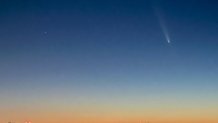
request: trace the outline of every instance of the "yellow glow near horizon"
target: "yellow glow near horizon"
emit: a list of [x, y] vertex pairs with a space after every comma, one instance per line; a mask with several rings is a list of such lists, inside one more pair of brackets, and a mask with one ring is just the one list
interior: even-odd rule
[[6, 109], [0, 111], [1, 117], [0, 122], [5, 123], [12, 121], [18, 123], [23, 123], [28, 120], [34, 123], [58, 123], [62, 122], [67, 123], [139, 123], [146, 120], [150, 123], [218, 123], [217, 116], [218, 114], [217, 109], [193, 109], [183, 108], [185, 109], [179, 108], [168, 108], [171, 107], [152, 109], [147, 108], [138, 109], [130, 108], [108, 107], [98, 106], [94, 105], [90, 105], [90, 107], [79, 107], [70, 109], [58, 107], [41, 107], [29, 108], [25, 109], [25, 107]]

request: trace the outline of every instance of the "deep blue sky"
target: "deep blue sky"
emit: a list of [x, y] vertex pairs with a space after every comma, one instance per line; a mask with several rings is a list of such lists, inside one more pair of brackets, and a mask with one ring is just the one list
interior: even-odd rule
[[[218, 59], [218, 4], [217, 0], [160, 0], [156, 1], [142, 0], [0, 0], [0, 92], [4, 92], [0, 96], [4, 97], [7, 96], [7, 92], [11, 92], [10, 96], [14, 97], [18, 96], [12, 92], [27, 94], [27, 100], [41, 92], [46, 95], [50, 89], [59, 88], [73, 90], [79, 93], [82, 89], [86, 90], [82, 95], [86, 95], [86, 91], [93, 94], [94, 97], [98, 92], [109, 96], [123, 92], [133, 92], [137, 95], [142, 96], [141, 92], [149, 94], [166, 92], [173, 93], [178, 91], [185, 95], [188, 93], [197, 94], [207, 92], [215, 93], [215, 87], [217, 87]], [[158, 8], [165, 22], [172, 44], [168, 44], [160, 27], [157, 16], [155, 15], [154, 8]]]

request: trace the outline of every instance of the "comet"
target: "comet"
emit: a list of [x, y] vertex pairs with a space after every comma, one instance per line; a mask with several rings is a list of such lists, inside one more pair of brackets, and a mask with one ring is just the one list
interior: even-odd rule
[[167, 27], [164, 19], [163, 16], [159, 10], [160, 9], [154, 8], [155, 14], [157, 17], [160, 27], [163, 32], [163, 34], [168, 44], [169, 43], [170, 45], [171, 42]]

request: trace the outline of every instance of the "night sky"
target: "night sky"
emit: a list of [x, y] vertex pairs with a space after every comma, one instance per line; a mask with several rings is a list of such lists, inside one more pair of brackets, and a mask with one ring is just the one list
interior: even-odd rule
[[194, 123], [217, 123], [218, 109], [218, 34], [218, 0], [213, 0], [0, 0], [0, 123], [10, 122], [21, 123], [28, 121], [35, 123], [141, 123]]

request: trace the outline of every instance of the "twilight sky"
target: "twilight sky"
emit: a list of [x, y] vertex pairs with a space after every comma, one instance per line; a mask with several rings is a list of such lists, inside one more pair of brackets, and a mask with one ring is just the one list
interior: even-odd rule
[[[217, 0], [0, 0], [0, 123], [10, 122], [23, 123], [28, 120], [37, 123], [137, 123], [143, 122], [158, 123], [217, 123], [218, 109], [218, 76], [218, 4]], [[171, 39], [169, 44], [166, 38], [166, 34]]]

